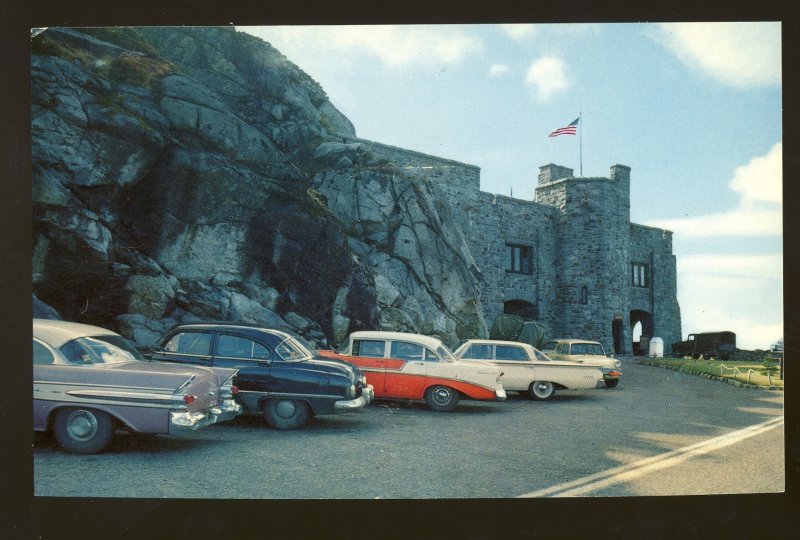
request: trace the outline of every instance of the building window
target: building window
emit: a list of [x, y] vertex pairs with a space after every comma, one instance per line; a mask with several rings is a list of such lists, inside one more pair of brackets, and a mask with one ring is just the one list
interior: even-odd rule
[[588, 290], [587, 286], [583, 286], [581, 290], [581, 293], [580, 302], [585, 305], [588, 304]]
[[645, 288], [649, 287], [649, 265], [638, 263], [631, 263], [631, 285], [635, 287], [640, 287]]
[[518, 245], [514, 244], [506, 244], [506, 265], [505, 270], [509, 272], [527, 274], [532, 274], [533, 269], [532, 258], [533, 249], [529, 246]]

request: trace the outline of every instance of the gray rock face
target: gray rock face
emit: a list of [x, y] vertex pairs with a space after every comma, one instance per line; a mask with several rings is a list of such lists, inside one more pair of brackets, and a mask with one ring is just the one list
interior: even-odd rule
[[331, 104], [321, 87], [270, 45], [229, 28], [47, 30], [34, 39], [32, 62], [32, 189], [34, 208], [33, 288], [38, 312], [117, 329], [144, 347], [153, 345], [170, 325], [184, 320], [215, 319], [249, 322], [293, 330], [321, 343], [338, 344], [357, 329], [383, 328], [437, 334], [449, 342], [486, 334], [471, 260], [447, 210], [438, 206], [429, 183], [372, 154], [367, 144], [347, 142], [356, 136], [352, 124]]

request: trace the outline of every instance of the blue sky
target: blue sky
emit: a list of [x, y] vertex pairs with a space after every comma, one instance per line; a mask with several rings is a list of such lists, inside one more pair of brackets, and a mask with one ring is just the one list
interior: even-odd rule
[[[783, 334], [781, 25], [777, 22], [742, 23], [466, 25], [238, 27], [269, 42], [322, 85], [334, 105], [353, 122], [358, 136], [480, 166], [482, 190], [532, 200], [539, 166], [552, 162], [572, 168], [579, 176], [608, 176], [612, 163], [631, 166], [631, 221], [672, 230], [678, 269], [678, 292], [684, 334], [722, 329], [736, 331], [740, 348], [766, 348]], [[581, 114], [580, 136], [546, 137], [549, 132], [574, 120]]]

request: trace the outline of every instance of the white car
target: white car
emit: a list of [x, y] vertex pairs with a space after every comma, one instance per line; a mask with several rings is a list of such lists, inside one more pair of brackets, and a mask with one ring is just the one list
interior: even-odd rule
[[382, 331], [360, 331], [350, 334], [346, 349], [338, 353], [331, 351], [318, 351], [322, 356], [345, 360], [359, 367], [374, 388], [375, 399], [404, 399], [425, 400], [429, 408], [435, 411], [449, 412], [455, 409], [461, 396], [477, 400], [502, 401], [507, 398], [501, 381], [502, 369], [487, 363], [476, 364], [457, 360], [449, 349], [437, 338], [418, 334]]
[[542, 350], [553, 359], [599, 367], [604, 369], [610, 368], [604, 371], [604, 378], [607, 387], [612, 388], [617, 386], [621, 378], [621, 362], [612, 356], [607, 356], [605, 350], [599, 342], [576, 339], [558, 339], [550, 341], [542, 346]]
[[547, 400], [554, 396], [556, 389], [589, 389], [600, 388], [605, 385], [604, 368], [554, 360], [529, 344], [517, 342], [490, 340], [468, 340], [453, 353], [461, 360], [472, 361], [489, 362], [501, 368], [503, 372], [501, 381], [506, 390], [524, 392], [533, 400]]

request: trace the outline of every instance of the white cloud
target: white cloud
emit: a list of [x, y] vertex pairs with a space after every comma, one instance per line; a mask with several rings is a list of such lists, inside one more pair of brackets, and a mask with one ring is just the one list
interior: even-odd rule
[[781, 85], [781, 26], [779, 22], [732, 22], [730, 23], [667, 23], [659, 25], [659, 31], [656, 37], [683, 62], [710, 75], [722, 83], [738, 87], [745, 87], [757, 85]]
[[398, 67], [430, 64], [434, 62], [457, 63], [482, 50], [484, 45], [480, 38], [466, 31], [464, 27], [449, 25], [436, 26], [432, 25], [370, 25], [366, 26], [291, 26], [269, 27], [240, 27], [239, 29], [260, 37], [271, 43], [294, 62], [303, 65], [312, 63], [319, 50], [325, 49], [346, 53], [362, 53], [377, 57], [385, 66]]
[[496, 77], [501, 76], [505, 74], [509, 71], [509, 67], [504, 64], [493, 64], [490, 68], [490, 75]]
[[562, 92], [568, 89], [571, 85], [566, 73], [566, 67], [564, 62], [561, 58], [554, 56], [544, 56], [534, 61], [529, 67], [526, 78], [526, 84], [534, 88], [535, 94], [540, 100], [545, 101], [558, 92]]
[[646, 224], [670, 230], [684, 237], [740, 236], [782, 236], [782, 143], [778, 142], [764, 155], [753, 158], [746, 165], [737, 167], [729, 186], [740, 195], [739, 205], [736, 209], [726, 212], [674, 219], [654, 220]]
[[782, 142], [774, 145], [766, 155], [753, 158], [747, 165], [738, 167], [730, 184], [731, 188], [742, 195], [746, 201], [782, 203]]
[[516, 41], [526, 40], [536, 36], [538, 32], [536, 25], [530, 24], [501, 24], [500, 27], [509, 37]]

